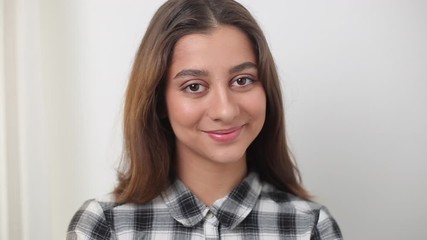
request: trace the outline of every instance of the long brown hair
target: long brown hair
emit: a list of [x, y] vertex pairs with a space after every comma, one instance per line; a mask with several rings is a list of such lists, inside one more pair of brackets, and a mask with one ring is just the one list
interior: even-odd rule
[[257, 58], [259, 77], [263, 84], [267, 98], [267, 110], [265, 123], [260, 133], [247, 150], [247, 156], [249, 169], [258, 173], [261, 179], [272, 184], [280, 189], [294, 194], [304, 199], [310, 199], [309, 195], [300, 183], [300, 176], [297, 168], [290, 155], [287, 145], [284, 120], [284, 114], [280, 84], [274, 61], [263, 33], [253, 17], [243, 6], [232, 0], [169, 0], [161, 6], [155, 14], [150, 23], [137, 53], [127, 89], [124, 114], [124, 153], [122, 161], [122, 169], [119, 173], [119, 183], [114, 192], [117, 202], [145, 203], [159, 195], [175, 178], [174, 156], [175, 152], [175, 137], [167, 119], [165, 115], [165, 107], [164, 96], [166, 76], [175, 44], [184, 35], [207, 32], [220, 25], [230, 25], [238, 28], [248, 36], [252, 43]]

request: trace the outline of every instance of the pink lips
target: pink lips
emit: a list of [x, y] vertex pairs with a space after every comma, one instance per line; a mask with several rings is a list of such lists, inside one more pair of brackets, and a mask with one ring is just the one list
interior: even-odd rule
[[240, 134], [242, 130], [243, 126], [239, 126], [241, 127], [229, 128], [231, 129], [225, 129], [210, 131], [205, 131], [208, 135], [210, 137], [214, 140], [220, 142], [226, 142], [231, 141], [237, 138]]

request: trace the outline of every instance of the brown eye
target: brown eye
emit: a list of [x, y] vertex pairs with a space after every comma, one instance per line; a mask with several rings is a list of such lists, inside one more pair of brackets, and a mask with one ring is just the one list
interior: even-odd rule
[[201, 84], [197, 83], [192, 83], [190, 84], [189, 84], [183, 88], [184, 91], [190, 93], [200, 93], [205, 91], [206, 89], [206, 87]]
[[245, 85], [248, 79], [246, 78], [238, 78], [236, 81], [237, 85]]
[[237, 87], [243, 87], [251, 84], [255, 82], [256, 81], [248, 77], [241, 77], [236, 79], [232, 82], [232, 86]]
[[188, 86], [188, 88], [190, 91], [197, 92], [199, 90], [200, 86], [199, 84], [192, 84]]

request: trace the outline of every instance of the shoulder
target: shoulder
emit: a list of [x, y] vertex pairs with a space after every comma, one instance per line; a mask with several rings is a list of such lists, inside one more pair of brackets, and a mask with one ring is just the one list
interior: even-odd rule
[[117, 204], [113, 200], [112, 196], [109, 195], [99, 199], [94, 199], [88, 200], [84, 202], [78, 211], [74, 215], [68, 227], [67, 235], [67, 239], [110, 239], [112, 234], [111, 229], [110, 223], [108, 218], [110, 214], [106, 214], [109, 210], [113, 209]]
[[293, 226], [297, 225], [298, 228], [303, 229], [305, 228], [311, 235], [311, 239], [342, 239], [342, 234], [336, 221], [327, 208], [320, 204], [310, 201], [305, 200], [290, 193], [279, 190], [271, 185], [267, 184], [263, 184], [258, 208], [260, 212], [269, 211], [276, 212], [277, 214], [278, 220], [282, 225]]
[[145, 204], [135, 204], [131, 203], [119, 204], [115, 201], [112, 194], [86, 201], [74, 215], [69, 225], [67, 233], [67, 240], [82, 239], [115, 239], [118, 237], [122, 237], [130, 239], [135, 238], [136, 230], [143, 230], [149, 228], [148, 224], [155, 214], [162, 214], [164, 215], [167, 210], [166, 206], [161, 202], [160, 198], [153, 199], [152, 201]]
[[279, 207], [281, 211], [289, 211], [300, 214], [315, 214], [319, 212], [324, 207], [317, 203], [310, 201], [305, 200], [288, 192], [282, 191], [271, 185], [267, 183], [263, 183], [261, 192], [260, 197], [260, 203], [262, 203], [274, 206]]

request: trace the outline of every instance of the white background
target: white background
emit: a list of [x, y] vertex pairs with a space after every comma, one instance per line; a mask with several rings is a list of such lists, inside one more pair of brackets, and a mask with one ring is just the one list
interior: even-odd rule
[[[283, 82], [287, 124], [291, 147], [300, 167], [306, 187], [316, 196], [316, 200], [327, 206], [339, 222], [346, 239], [422, 239], [425, 231], [427, 206], [424, 202], [427, 197], [427, 121], [427, 2], [420, 0], [296, 0], [274, 1], [242, 0], [259, 21], [267, 37]], [[113, 189], [115, 182], [115, 170], [120, 160], [122, 107], [125, 87], [135, 52], [151, 17], [162, 1], [108, 0], [0, 0], [0, 177], [0, 239], [63, 239], [69, 220], [84, 200], [107, 193]]]

